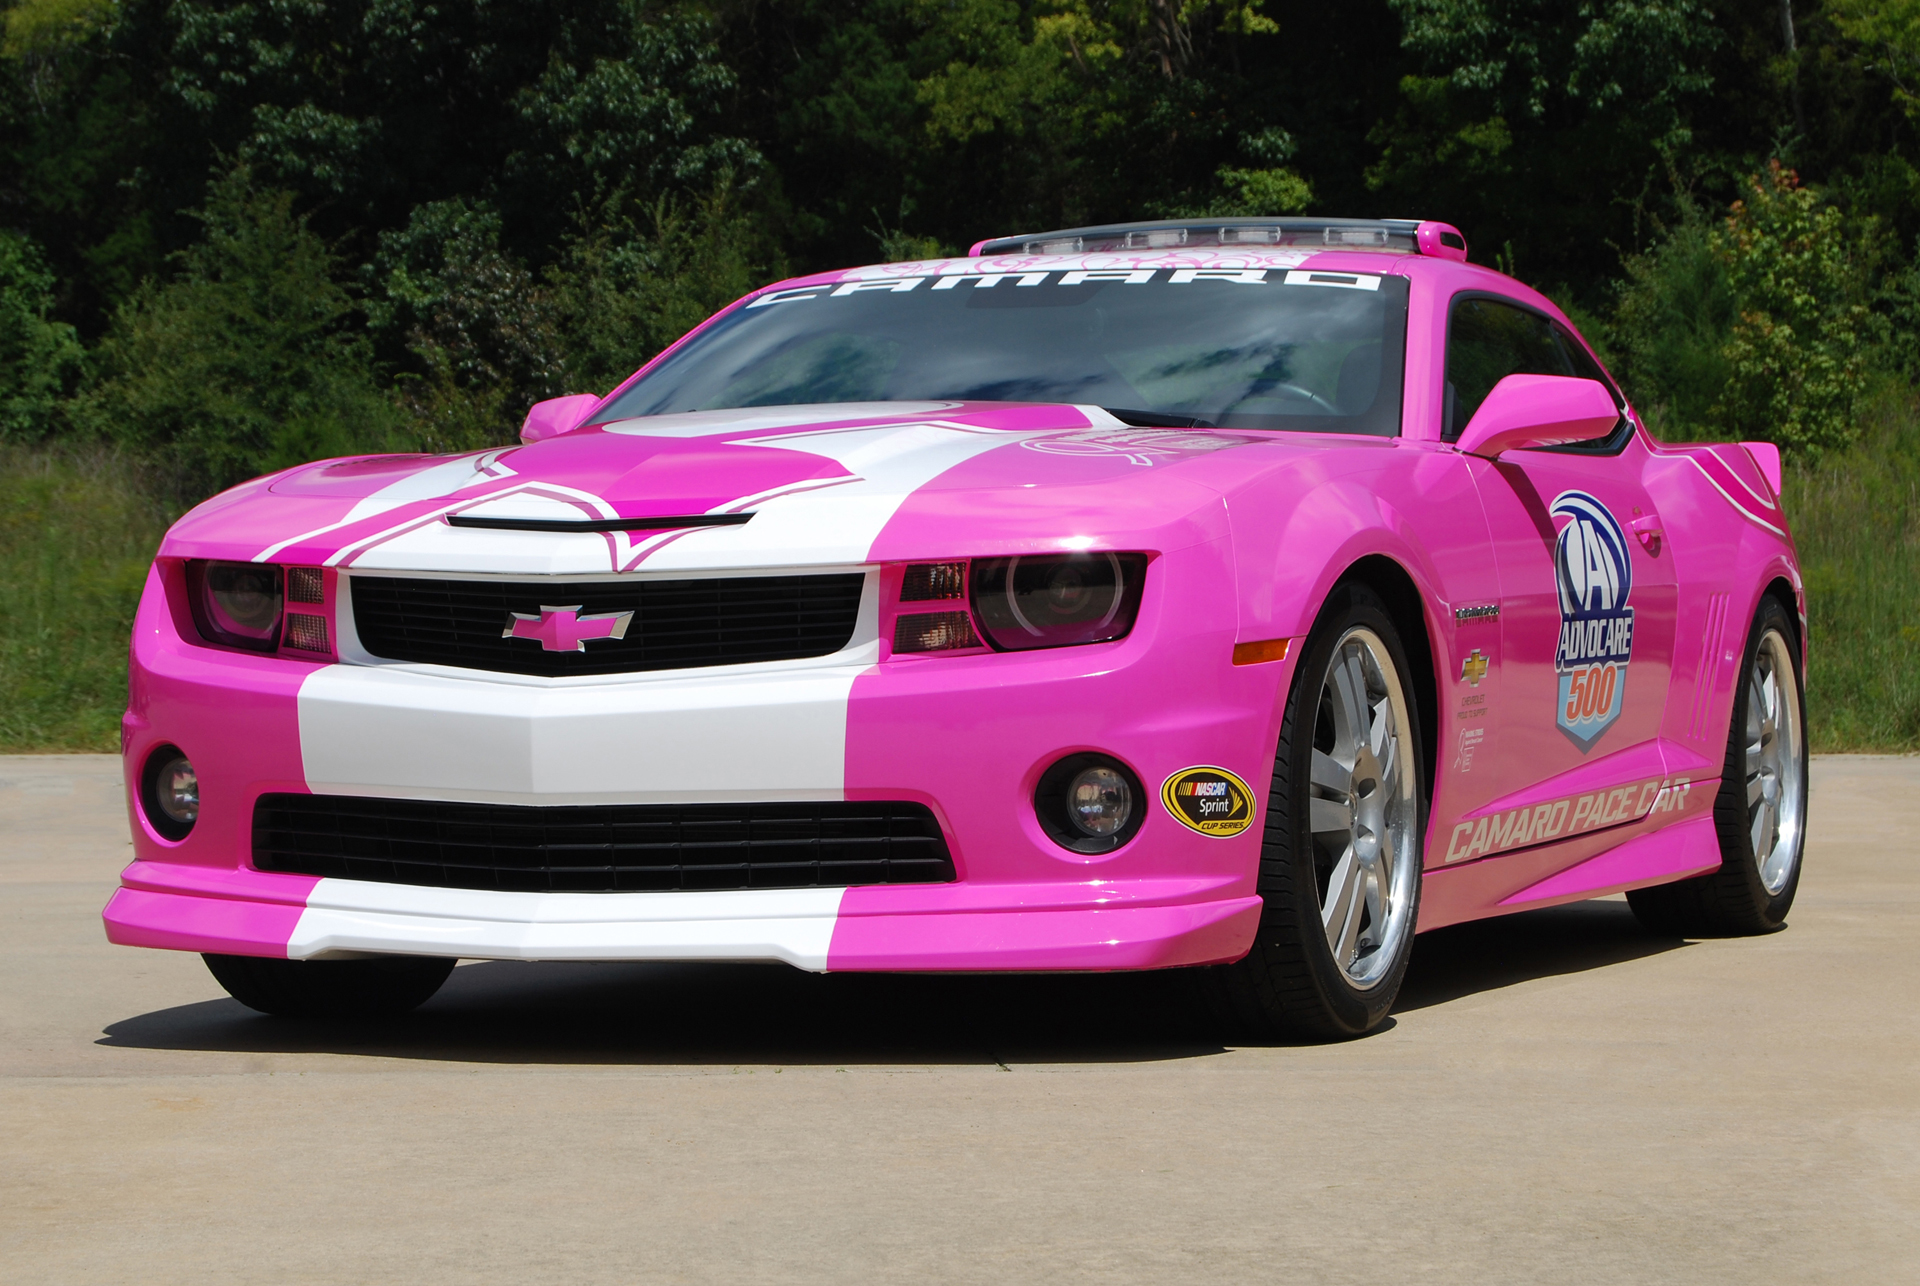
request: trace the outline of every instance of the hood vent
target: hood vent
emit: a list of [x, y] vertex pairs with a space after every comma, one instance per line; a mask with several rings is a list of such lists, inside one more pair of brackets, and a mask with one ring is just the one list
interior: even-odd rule
[[461, 514], [447, 515], [446, 522], [457, 527], [503, 530], [572, 533], [596, 533], [618, 531], [663, 530], [743, 525], [752, 519], [753, 513], [723, 513], [660, 517], [624, 517], [574, 520], [558, 519], [530, 519], [474, 516]]

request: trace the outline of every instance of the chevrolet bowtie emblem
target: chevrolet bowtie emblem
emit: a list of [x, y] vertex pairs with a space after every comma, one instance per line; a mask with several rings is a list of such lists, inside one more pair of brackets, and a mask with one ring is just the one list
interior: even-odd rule
[[1489, 666], [1488, 657], [1476, 647], [1463, 662], [1462, 673], [1462, 680], [1468, 682], [1470, 686], [1477, 687], [1487, 673]]
[[579, 615], [580, 605], [554, 607], [542, 605], [537, 616], [510, 612], [502, 638], [538, 640], [546, 651], [584, 651], [586, 642], [601, 639], [623, 639], [632, 619], [633, 611]]

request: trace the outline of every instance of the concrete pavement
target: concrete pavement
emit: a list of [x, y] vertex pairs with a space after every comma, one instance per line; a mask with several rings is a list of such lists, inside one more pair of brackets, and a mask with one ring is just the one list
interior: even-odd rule
[[779, 967], [466, 964], [418, 1015], [376, 1030], [283, 1024], [228, 1001], [196, 957], [107, 946], [97, 916], [128, 853], [116, 760], [104, 757], [14, 757], [0, 770], [0, 1282], [371, 1282], [1254, 1280], [1265, 1282], [1916, 1282], [1920, 1264], [1920, 759], [1832, 757], [1816, 761], [1811, 853], [1790, 927], [1769, 938], [1687, 943], [1645, 935], [1619, 899], [1539, 912], [1423, 936], [1391, 1027], [1362, 1042], [1318, 1047], [1221, 1047], [1158, 978], [916, 978], [806, 975]]

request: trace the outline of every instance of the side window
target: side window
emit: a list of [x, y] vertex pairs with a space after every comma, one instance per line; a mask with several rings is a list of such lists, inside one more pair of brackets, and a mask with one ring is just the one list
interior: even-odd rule
[[[1573, 375], [1597, 381], [1609, 390], [1618, 406], [1623, 404], [1621, 397], [1597, 363], [1575, 337], [1555, 322], [1552, 327], [1555, 339], [1565, 355]], [[1632, 422], [1622, 413], [1613, 431], [1604, 439], [1541, 449], [1551, 452], [1573, 454], [1610, 455], [1622, 449], [1633, 432]]]
[[[1446, 364], [1444, 440], [1455, 440], [1496, 384], [1510, 374], [1531, 374], [1598, 377], [1598, 372], [1577, 368], [1567, 352], [1570, 342], [1563, 344], [1553, 323], [1541, 315], [1495, 299], [1470, 297], [1455, 302], [1450, 319]], [[1592, 367], [1581, 351], [1582, 366]]]

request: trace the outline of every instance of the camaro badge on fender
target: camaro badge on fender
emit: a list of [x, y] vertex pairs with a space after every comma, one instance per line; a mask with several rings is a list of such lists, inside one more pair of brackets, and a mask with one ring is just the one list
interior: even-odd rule
[[1255, 815], [1252, 790], [1233, 773], [1217, 767], [1201, 766], [1180, 771], [1166, 779], [1161, 791], [1162, 803], [1171, 817], [1201, 834], [1222, 838], [1237, 836], [1250, 827]]
[[1619, 523], [1601, 501], [1581, 491], [1567, 491], [1555, 498], [1549, 513], [1569, 520], [1556, 540], [1555, 569], [1561, 618], [1560, 637], [1554, 654], [1557, 679], [1556, 725], [1586, 754], [1622, 712], [1633, 639], [1634, 608], [1628, 605], [1632, 573], [1629, 544]]

